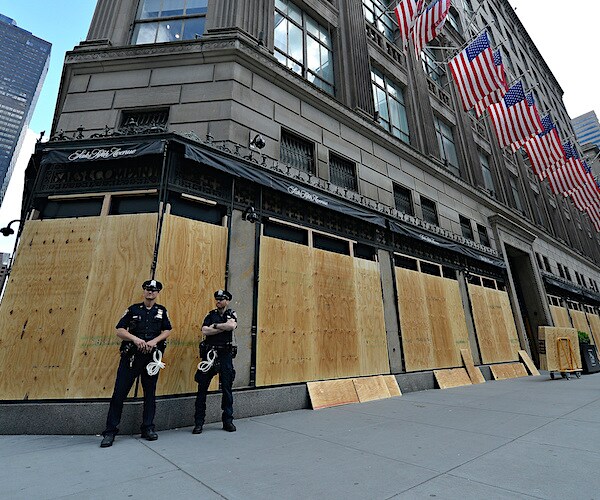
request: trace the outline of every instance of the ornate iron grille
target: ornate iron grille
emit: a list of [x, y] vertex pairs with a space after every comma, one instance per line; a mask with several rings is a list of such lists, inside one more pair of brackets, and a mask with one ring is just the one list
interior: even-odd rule
[[356, 192], [358, 191], [358, 186], [356, 176], [356, 169], [354, 163], [337, 156], [338, 155], [331, 154], [329, 163], [330, 171], [330, 182], [333, 184], [347, 189]]
[[121, 117], [119, 132], [124, 132], [133, 129], [137, 132], [142, 132], [148, 129], [153, 129], [158, 132], [163, 132], [167, 131], [169, 109], [166, 109], [145, 110], [133, 111], [123, 111]]
[[409, 215], [414, 215], [411, 191], [408, 189], [394, 184], [393, 188], [395, 207], [399, 212], [405, 213]]
[[280, 161], [301, 171], [309, 173], [314, 173], [314, 144], [311, 142], [294, 135], [286, 131], [282, 131], [280, 147]]
[[205, 195], [225, 201], [231, 200], [231, 184], [232, 178], [226, 175], [219, 174], [208, 171], [200, 165], [191, 161], [181, 160], [176, 163], [173, 175], [171, 185], [180, 188], [182, 191], [201, 196]]

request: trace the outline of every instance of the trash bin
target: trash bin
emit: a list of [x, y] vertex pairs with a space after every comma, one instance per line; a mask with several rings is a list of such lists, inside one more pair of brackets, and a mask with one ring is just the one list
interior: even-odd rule
[[600, 372], [600, 362], [598, 358], [598, 353], [595, 345], [587, 343], [579, 343], [580, 350], [582, 363], [583, 373], [591, 373]]

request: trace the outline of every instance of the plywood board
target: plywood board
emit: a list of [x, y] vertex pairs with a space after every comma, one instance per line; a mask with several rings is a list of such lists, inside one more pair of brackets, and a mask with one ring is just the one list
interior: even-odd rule
[[544, 370], [553, 371], [560, 371], [561, 363], [564, 367], [569, 363], [565, 356], [561, 354], [560, 360], [557, 346], [557, 339], [560, 337], [570, 338], [575, 362], [575, 369], [582, 369], [581, 359], [578, 342], [577, 330], [574, 328], [562, 328], [541, 326], [538, 330], [538, 334], [540, 354], [540, 368]]
[[[84, 295], [78, 330], [79, 334], [74, 345], [68, 383], [66, 389], [68, 398], [107, 398], [111, 396], [115, 380], [117, 367], [120, 360], [119, 348], [121, 341], [115, 334], [115, 325], [130, 304], [143, 301], [143, 292], [140, 284], [150, 277], [157, 220], [157, 214], [137, 214], [106, 217], [101, 219], [98, 236], [94, 246], [89, 273], [89, 285]], [[164, 362], [171, 365], [167, 351]], [[158, 296], [158, 302], [162, 304], [162, 291]]]
[[471, 380], [465, 368], [453, 368], [455, 369], [441, 370], [434, 370], [433, 372], [440, 389], [444, 389], [472, 384]]
[[519, 355], [523, 362], [527, 368], [530, 374], [536, 376], [540, 375], [540, 374], [533, 361], [527, 352], [527, 351], [523, 350], [519, 350]]
[[403, 350], [407, 372], [437, 368], [453, 367], [462, 365], [460, 349], [468, 346], [468, 335], [462, 302], [457, 281], [396, 267], [396, 279], [398, 294], [398, 302]]
[[573, 323], [573, 327], [579, 331], [586, 332], [589, 336], [591, 333], [591, 331], [587, 321], [586, 314], [585, 312], [576, 310], [570, 310], [571, 315]]
[[257, 386], [389, 373], [389, 366], [382, 300], [365, 300], [366, 297], [382, 297], [379, 264], [264, 236], [261, 240], [259, 272], [257, 359]]
[[600, 347], [600, 315], [590, 313], [586, 313], [591, 329], [591, 340], [596, 346]]
[[307, 386], [313, 410], [359, 402], [358, 396], [352, 379], [342, 379], [336, 380], [313, 382], [308, 382]]
[[393, 375], [383, 375], [382, 377], [387, 387], [391, 397], [401, 396], [402, 394], [397, 381], [396, 377]]
[[526, 377], [528, 375], [524, 365], [521, 363], [510, 363], [506, 364], [491, 365], [490, 367], [492, 374], [495, 380], [500, 380], [512, 378]]
[[468, 288], [470, 297], [478, 342], [483, 363], [487, 364], [508, 361], [514, 361], [518, 359], [518, 352], [520, 345], [515, 323], [507, 292], [487, 288], [469, 283]]
[[382, 376], [375, 376], [371, 377], [354, 378], [353, 382], [360, 402], [364, 402], [381, 399], [389, 398], [391, 396], [386, 383]]
[[43, 399], [65, 398], [70, 372], [73, 352], [79, 333], [79, 324], [85, 296], [89, 284], [89, 272], [94, 249], [99, 243], [100, 218], [95, 217], [78, 219], [62, 219], [35, 221], [27, 221], [24, 226], [17, 257], [0, 308], [0, 399]]
[[[160, 300], [168, 308], [173, 328], [173, 332], [169, 339], [164, 362], [168, 365], [161, 373], [157, 391], [158, 395], [190, 393], [197, 391], [197, 385], [193, 378], [200, 360], [198, 354], [198, 345], [202, 337], [201, 328], [204, 318], [209, 311], [215, 308], [213, 292], [225, 285], [227, 246], [227, 229], [228, 228], [172, 215], [166, 215], [164, 220], [159, 251], [156, 275], [163, 283], [165, 287], [160, 294]], [[218, 390], [218, 375], [212, 381], [209, 390]], [[234, 292], [234, 298], [230, 306], [235, 311], [235, 301], [240, 299]]]
[[550, 310], [555, 327], [571, 328], [572, 326], [571, 321], [569, 315], [569, 311], [564, 307], [560, 306], [550, 305]]
[[466, 370], [472, 383], [477, 384], [485, 383], [485, 379], [482, 374], [480, 368], [475, 366], [471, 352], [469, 349], [461, 349], [461, 355]]

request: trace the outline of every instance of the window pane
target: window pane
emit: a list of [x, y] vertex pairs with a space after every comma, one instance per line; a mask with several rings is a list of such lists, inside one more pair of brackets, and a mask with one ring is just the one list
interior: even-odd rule
[[157, 27], [157, 23], [144, 23], [136, 26], [134, 31], [132, 43], [135, 45], [139, 44], [154, 43], [155, 41]]
[[[140, 19], [146, 19], [155, 18], [159, 17], [160, 7], [161, 0], [145, 0], [142, 4], [140, 8], [140, 13], [138, 17]], [[145, 42], [139, 42], [142, 43], [147, 43]]]
[[322, 78], [328, 82], [333, 82], [334, 78], [333, 73], [333, 56], [332, 52], [328, 50], [321, 46], [321, 63], [320, 74]]
[[184, 0], [163, 0], [162, 17], [173, 16], [178, 16], [183, 15]]
[[308, 33], [312, 35], [317, 39], [319, 39], [320, 32], [318, 24], [314, 20], [309, 17], [307, 17], [306, 22], [306, 28]]
[[186, 14], [190, 15], [193, 14], [205, 14], [207, 11], [208, 0], [187, 0], [186, 7]]
[[285, 14], [287, 14], [288, 11], [287, 6], [287, 0], [275, 0], [275, 8], [279, 10]]
[[275, 15], [275, 22], [274, 43], [275, 47], [287, 53], [287, 39], [288, 21], [284, 17], [277, 13]]
[[316, 40], [309, 36], [307, 39], [307, 60], [306, 65], [308, 69], [318, 72], [321, 65], [320, 60], [320, 45]]
[[302, 25], [302, 12], [297, 6], [290, 2], [288, 2], [288, 14], [291, 19], [297, 23], [297, 24]]
[[191, 18], [184, 20], [183, 39], [188, 40], [196, 38], [197, 34], [199, 38], [203, 35], [205, 27], [205, 17], [199, 17], [197, 18]]
[[302, 30], [290, 23], [289, 24], [289, 41], [288, 54], [293, 58], [300, 63], [304, 63], [303, 52], [303, 41]]
[[164, 42], [169, 42], [174, 41], [181, 40], [182, 24], [182, 20], [176, 20], [172, 21], [164, 21], [159, 24], [156, 43]]

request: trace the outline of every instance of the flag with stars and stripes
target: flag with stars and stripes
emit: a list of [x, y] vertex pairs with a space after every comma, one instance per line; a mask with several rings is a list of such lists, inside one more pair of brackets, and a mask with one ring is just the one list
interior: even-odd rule
[[416, 19], [412, 31], [412, 37], [417, 58], [420, 58], [420, 54], [423, 47], [437, 36], [442, 29], [447, 17], [451, 4], [451, 0], [434, 0]]
[[546, 115], [540, 119], [544, 130], [532, 138], [524, 144], [524, 148], [529, 158], [533, 170], [539, 179], [543, 179], [546, 175], [546, 170], [558, 163], [562, 163], [566, 162], [565, 152], [559, 138], [558, 132], [550, 116]]
[[494, 91], [503, 87], [504, 83], [499, 74], [494, 60], [494, 56], [489, 43], [488, 34], [484, 31], [463, 50], [448, 63], [465, 111], [472, 109], [476, 103]]
[[409, 39], [410, 32], [413, 26], [419, 12], [422, 8], [425, 0], [400, 0], [399, 4], [394, 9], [400, 32], [400, 37], [402, 40], [403, 46], [406, 47]]
[[525, 95], [522, 83], [520, 81], [510, 87], [500, 102], [491, 105], [488, 109], [490, 114], [490, 118], [501, 148], [510, 146], [515, 150], [519, 148], [526, 141], [532, 136], [542, 132], [543, 128], [538, 114], [535, 105], [530, 105]]
[[497, 89], [483, 98], [475, 104], [474, 108], [478, 117], [480, 117], [490, 105], [500, 102], [508, 89], [508, 85], [507, 83], [505, 69], [503, 64], [500, 50], [499, 49], [494, 52], [494, 63], [500, 79], [502, 81], [502, 85]]
[[585, 168], [581, 162], [575, 147], [570, 142], [566, 142], [562, 145], [565, 152], [566, 162], [563, 163], [547, 171], [547, 176], [551, 189], [554, 194], [560, 193], [566, 196], [569, 194], [569, 191], [576, 190], [580, 187], [585, 185], [588, 181]]

